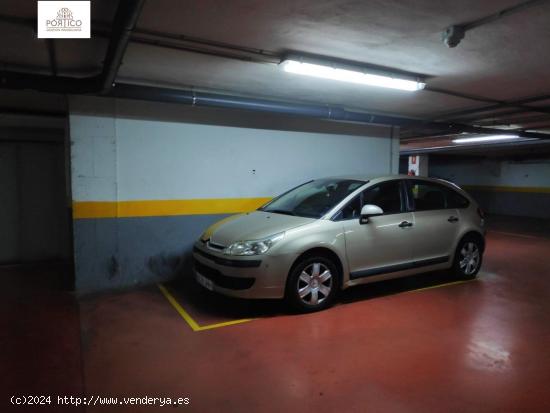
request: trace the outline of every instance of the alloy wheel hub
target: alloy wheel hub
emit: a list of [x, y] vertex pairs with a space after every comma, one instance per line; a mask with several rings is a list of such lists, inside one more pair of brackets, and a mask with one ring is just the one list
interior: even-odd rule
[[298, 279], [297, 286], [297, 292], [301, 300], [308, 305], [317, 305], [324, 301], [330, 294], [332, 287], [332, 274], [328, 267], [321, 263], [313, 263], [304, 268]]
[[476, 271], [479, 264], [480, 258], [480, 253], [478, 248], [473, 242], [469, 242], [462, 248], [461, 253], [460, 268], [468, 275], [472, 274]]

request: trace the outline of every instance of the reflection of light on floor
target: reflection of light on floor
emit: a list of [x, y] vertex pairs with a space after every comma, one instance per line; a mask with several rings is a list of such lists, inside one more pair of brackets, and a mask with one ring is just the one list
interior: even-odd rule
[[497, 343], [489, 341], [477, 340], [473, 339], [468, 346], [467, 361], [469, 366], [476, 369], [493, 371], [504, 370], [510, 367], [510, 353]]
[[[470, 333], [464, 349], [464, 364], [469, 368], [497, 373], [507, 371], [514, 368], [515, 358], [514, 353], [516, 346], [516, 336], [520, 333], [515, 323], [511, 322], [514, 318], [514, 309], [510, 306], [503, 306], [501, 301], [493, 295], [493, 290], [483, 288], [495, 283], [495, 278], [501, 278], [499, 274], [483, 272], [478, 292], [480, 300], [479, 306], [473, 309], [471, 323], [469, 328]], [[511, 377], [508, 373], [505, 377]]]

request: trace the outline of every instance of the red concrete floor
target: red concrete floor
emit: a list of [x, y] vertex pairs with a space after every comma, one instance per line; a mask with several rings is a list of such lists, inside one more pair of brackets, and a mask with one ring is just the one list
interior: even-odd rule
[[[73, 395], [83, 394], [84, 389], [81, 356], [79, 311], [76, 299], [63, 289], [60, 275], [66, 272], [66, 265], [62, 263], [44, 263], [23, 267], [9, 266], [0, 268], [0, 277], [3, 287], [0, 292], [0, 412], [56, 412], [61, 410], [53, 404], [32, 405], [12, 405], [10, 401], [11, 397]], [[82, 412], [84, 408], [71, 408], [71, 411]], [[38, 402], [45, 402], [42, 397]]]
[[[190, 404], [177, 407], [113, 406], [88, 406], [85, 411], [187, 411], [210, 412], [280, 411], [415, 412], [550, 412], [550, 395], [547, 390], [550, 380], [550, 237], [515, 234], [508, 230], [489, 233], [485, 261], [478, 280], [414, 291], [453, 280], [443, 274], [430, 274], [351, 289], [343, 293], [339, 305], [324, 312], [306, 315], [288, 315], [279, 303], [232, 300], [210, 294], [185, 281], [167, 284], [168, 289], [183, 307], [201, 326], [242, 317], [257, 318], [246, 323], [194, 332], [156, 287], [86, 298], [80, 301], [84, 388], [86, 397], [189, 397]], [[30, 371], [44, 382], [49, 373], [40, 366]], [[78, 360], [74, 351], [67, 356]], [[75, 385], [75, 395], [81, 394]]]

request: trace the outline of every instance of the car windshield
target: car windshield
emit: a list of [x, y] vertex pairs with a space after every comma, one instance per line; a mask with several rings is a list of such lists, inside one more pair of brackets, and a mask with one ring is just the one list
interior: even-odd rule
[[305, 217], [318, 218], [323, 216], [341, 201], [358, 188], [367, 182], [347, 179], [321, 179], [308, 182], [285, 193], [271, 201], [260, 209], [261, 211]]

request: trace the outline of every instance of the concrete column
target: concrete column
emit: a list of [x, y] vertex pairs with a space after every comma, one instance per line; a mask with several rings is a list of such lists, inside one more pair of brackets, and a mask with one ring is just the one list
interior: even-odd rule
[[408, 162], [408, 174], [411, 175], [428, 177], [428, 155], [410, 155]]
[[399, 174], [399, 158], [400, 144], [399, 127], [391, 127], [391, 132], [390, 155], [390, 174]]

